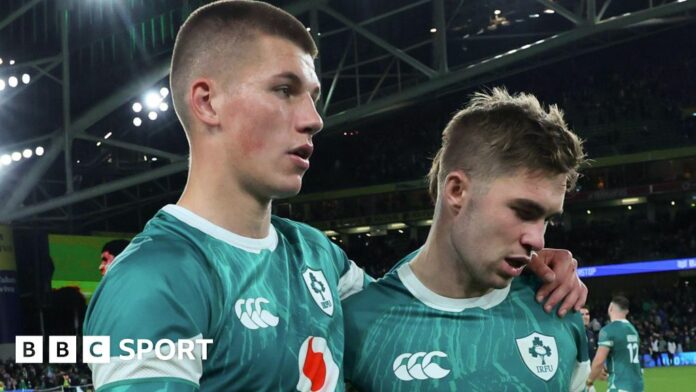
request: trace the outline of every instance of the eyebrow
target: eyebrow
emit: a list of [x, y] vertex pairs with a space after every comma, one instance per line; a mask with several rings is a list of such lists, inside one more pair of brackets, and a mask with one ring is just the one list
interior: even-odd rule
[[539, 204], [534, 201], [527, 199], [515, 199], [510, 203], [515, 205], [529, 210], [538, 216], [544, 216], [548, 218], [555, 217], [559, 217], [563, 214], [563, 210], [555, 212], [547, 212], [545, 208]]
[[[300, 86], [304, 84], [301, 78], [295, 73], [290, 71], [286, 71], [276, 75], [273, 77], [289, 80], [293, 84]], [[319, 102], [318, 101], [321, 95], [321, 91], [320, 87], [317, 87], [311, 91], [310, 94], [315, 102]]]

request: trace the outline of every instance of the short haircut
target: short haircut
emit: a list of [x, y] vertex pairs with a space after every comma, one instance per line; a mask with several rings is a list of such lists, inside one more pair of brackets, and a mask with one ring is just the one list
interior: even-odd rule
[[513, 95], [509, 94], [506, 89], [497, 87], [487, 92], [478, 92], [473, 95], [467, 105], [454, 115], [442, 133], [442, 144], [434, 159], [428, 176], [430, 196], [436, 201], [439, 188], [451, 171], [462, 170], [471, 178], [492, 179], [524, 169], [536, 172], [554, 174], [567, 174], [567, 190], [573, 189], [578, 177], [578, 169], [585, 160], [581, 139], [569, 129], [564, 120], [562, 111], [554, 104], [546, 108], [531, 94], [521, 93]]
[[108, 242], [104, 245], [102, 249], [102, 253], [106, 251], [113, 255], [113, 256], [117, 256], [129, 245], [129, 241], [122, 239], [114, 240]]
[[626, 297], [622, 296], [618, 295], [620, 296], [614, 296], [611, 301], [611, 302], [621, 310], [624, 311], [628, 311], [629, 309], [629, 301]]
[[191, 81], [207, 72], [222, 73], [221, 69], [229, 68], [231, 60], [244, 57], [244, 53], [253, 41], [263, 35], [283, 38], [295, 44], [313, 58], [317, 56], [317, 47], [303, 24], [293, 16], [279, 8], [263, 2], [246, 0], [219, 0], [199, 8], [190, 15], [181, 27], [177, 35], [172, 56], [170, 82], [174, 107], [186, 131], [191, 124], [186, 103], [186, 94]]

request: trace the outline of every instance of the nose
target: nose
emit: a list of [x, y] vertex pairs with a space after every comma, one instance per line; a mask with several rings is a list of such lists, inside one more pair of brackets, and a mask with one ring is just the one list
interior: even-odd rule
[[544, 238], [546, 225], [543, 221], [531, 224], [530, 224], [522, 235], [520, 241], [522, 246], [526, 249], [529, 254], [532, 251], [539, 251], [544, 248], [545, 242]]
[[303, 133], [306, 133], [312, 136], [318, 133], [323, 127], [323, 121], [316, 108], [315, 103], [310, 94], [305, 94], [301, 103], [301, 107], [298, 114], [298, 130]]

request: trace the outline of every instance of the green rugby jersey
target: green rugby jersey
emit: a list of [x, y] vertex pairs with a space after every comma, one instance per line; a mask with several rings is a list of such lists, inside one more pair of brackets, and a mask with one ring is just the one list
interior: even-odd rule
[[[142, 391], [340, 391], [344, 389], [342, 371], [344, 331], [342, 310], [339, 300], [352, 292], [361, 290], [370, 278], [320, 232], [306, 225], [273, 216], [268, 238], [254, 239], [238, 236], [176, 205], [168, 205], [156, 214], [122, 254], [117, 257], [89, 303], [83, 334], [111, 337], [110, 362], [105, 364], [91, 364], [94, 384], [99, 392]], [[137, 360], [126, 361], [117, 357], [126, 353], [119, 348], [119, 342], [126, 338], [151, 340], [200, 338], [213, 340], [207, 351], [207, 360], [202, 360], [202, 349], [196, 349], [193, 359], [160, 360], [152, 352]]]
[[642, 371], [640, 366], [639, 355], [640, 340], [639, 335], [634, 327], [629, 321], [625, 320], [616, 320], [603, 327], [600, 331], [598, 341], [598, 346], [603, 346], [609, 348], [609, 352], [606, 363], [609, 374], [608, 385], [608, 391], [635, 392], [642, 392], [644, 388], [643, 382]]
[[571, 391], [583, 391], [590, 368], [584, 327], [579, 313], [572, 313], [561, 320], [554, 314], [547, 314], [535, 300], [535, 293], [540, 283], [536, 278], [527, 276], [514, 279], [511, 285], [503, 289], [495, 290], [479, 298], [457, 299], [443, 297], [431, 291], [418, 280], [407, 263], [403, 263], [384, 277], [343, 302], [346, 327], [345, 367], [346, 379], [360, 391]]

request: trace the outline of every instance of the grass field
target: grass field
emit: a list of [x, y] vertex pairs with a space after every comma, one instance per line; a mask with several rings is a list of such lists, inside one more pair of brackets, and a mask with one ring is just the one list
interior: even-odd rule
[[[696, 366], [682, 366], [684, 367], [656, 368], [645, 369], [644, 376], [645, 392], [658, 392], [662, 391], [677, 392], [692, 392], [696, 391]], [[596, 381], [595, 386], [597, 392], [606, 392], [606, 382]]]

